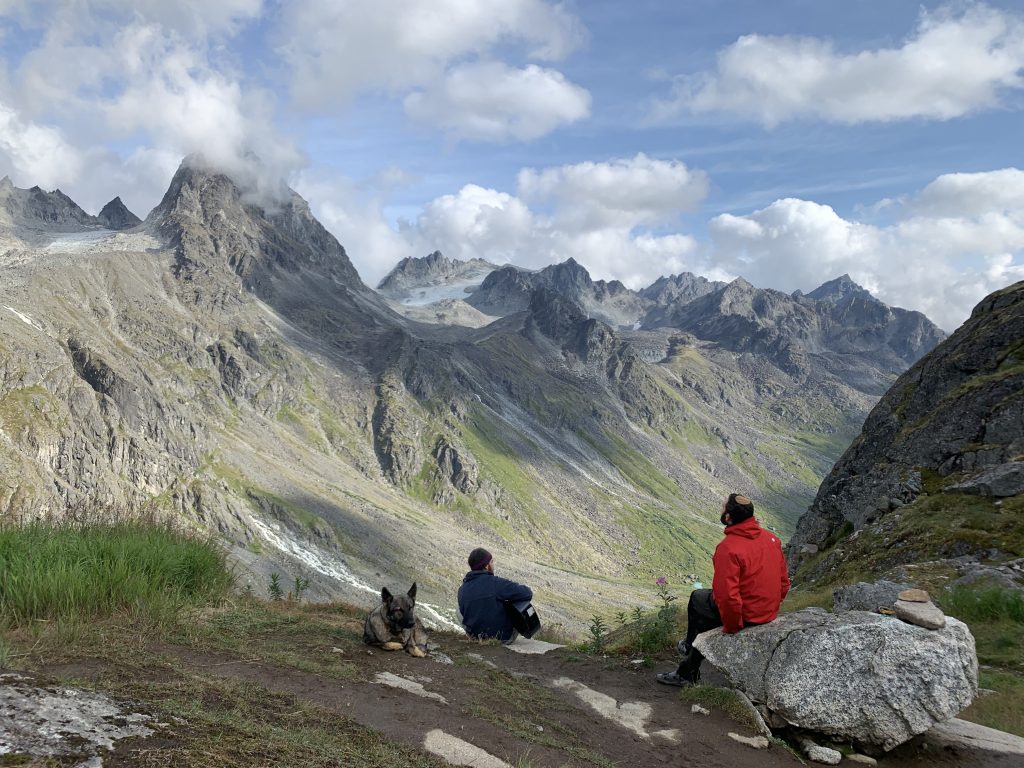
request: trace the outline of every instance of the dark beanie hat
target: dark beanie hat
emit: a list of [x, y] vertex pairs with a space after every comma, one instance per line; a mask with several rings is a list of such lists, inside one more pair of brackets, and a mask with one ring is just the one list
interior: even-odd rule
[[741, 522], [750, 518], [754, 515], [754, 508], [750, 499], [742, 495], [733, 493], [729, 495], [726, 505], [726, 511], [730, 516], [733, 524]]
[[483, 570], [492, 561], [492, 555], [486, 549], [478, 547], [471, 552], [468, 559], [469, 568], [474, 571]]

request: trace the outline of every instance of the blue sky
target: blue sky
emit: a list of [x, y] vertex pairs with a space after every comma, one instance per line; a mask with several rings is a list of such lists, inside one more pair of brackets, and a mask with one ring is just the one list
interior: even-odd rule
[[845, 271], [889, 303], [922, 310], [950, 331], [988, 291], [1024, 277], [1024, 175], [1019, 147], [1024, 103], [1024, 11], [1019, 2], [796, 1], [552, 2], [545, 0], [379, 0], [373, 4], [341, 0], [0, 0], [0, 170], [22, 186], [60, 187], [93, 212], [117, 193], [142, 216], [157, 202], [182, 155], [197, 151], [263, 190], [281, 176], [301, 192], [346, 247], [365, 280], [372, 285], [400, 258], [432, 251], [537, 267], [573, 256], [598, 276], [642, 286], [662, 274], [688, 270], [727, 280], [740, 274], [760, 286], [805, 291]]

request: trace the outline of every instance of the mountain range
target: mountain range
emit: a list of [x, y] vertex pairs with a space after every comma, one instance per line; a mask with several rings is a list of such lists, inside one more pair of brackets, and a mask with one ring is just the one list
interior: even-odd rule
[[[640, 292], [592, 277], [572, 259], [536, 272], [432, 256], [402, 262], [375, 291], [363, 284], [342, 247], [291, 189], [261, 200], [197, 157], [180, 167], [159, 205], [141, 222], [116, 199], [94, 218], [61, 193], [0, 185], [0, 516], [53, 515], [102, 510], [150, 510], [217, 533], [231, 551], [242, 581], [261, 591], [271, 571], [311, 576], [315, 595], [366, 600], [382, 586], [417, 580], [440, 621], [448, 617], [467, 551], [481, 543], [493, 551], [502, 573], [531, 583], [553, 617], [570, 624], [601, 610], [647, 601], [657, 576], [677, 585], [709, 576], [720, 497], [738, 488], [755, 497], [763, 520], [788, 538], [827, 470], [861, 427], [864, 417], [897, 376], [945, 337], [924, 315], [888, 307], [844, 277], [803, 296], [756, 288], [740, 278], [724, 285], [688, 274], [664, 278]], [[452, 304], [449, 323], [431, 306], [435, 297]]]

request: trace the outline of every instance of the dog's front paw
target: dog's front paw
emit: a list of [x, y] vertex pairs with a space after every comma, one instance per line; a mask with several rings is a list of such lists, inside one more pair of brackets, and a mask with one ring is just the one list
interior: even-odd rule
[[409, 654], [410, 655], [417, 658], [422, 658], [427, 655], [420, 647], [415, 645], [411, 645], [406, 649]]
[[383, 650], [391, 651], [395, 651], [403, 649], [403, 644], [396, 642], [386, 642], [381, 645]]

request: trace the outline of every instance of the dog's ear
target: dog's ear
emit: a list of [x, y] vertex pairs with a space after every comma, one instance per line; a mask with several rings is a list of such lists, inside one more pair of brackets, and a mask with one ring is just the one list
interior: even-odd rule
[[391, 594], [388, 589], [384, 586], [381, 593], [382, 600], [385, 605], [389, 605], [393, 598]]
[[414, 582], [409, 590], [407, 594], [410, 599], [415, 600], [417, 590], [417, 586], [415, 582]]

